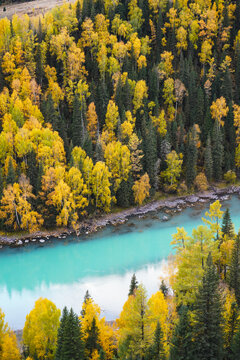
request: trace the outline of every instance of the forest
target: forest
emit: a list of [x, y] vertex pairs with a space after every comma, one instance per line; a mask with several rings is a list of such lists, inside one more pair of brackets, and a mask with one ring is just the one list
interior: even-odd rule
[[212, 203], [202, 219], [202, 223], [189, 234], [183, 228], [178, 228], [172, 238], [172, 245], [175, 249], [175, 254], [168, 262], [168, 277], [159, 281], [160, 289], [149, 298], [143, 284], [139, 283], [134, 273], [132, 277], [128, 295], [118, 319], [108, 323], [103, 316], [100, 308], [87, 291], [79, 314], [65, 307], [62, 312], [50, 300], [41, 298], [36, 301], [34, 307], [27, 316], [23, 331], [21, 355], [15, 334], [10, 330], [4, 318], [4, 313], [0, 310], [0, 360], [7, 360], [118, 360], [236, 360], [240, 358], [240, 233], [236, 235], [229, 210], [222, 211], [220, 201]]
[[238, 1], [184, 0], [114, 0], [80, 0], [73, 4], [66, 3], [42, 15], [30, 17], [14, 15], [11, 20], [5, 18], [0, 20], [0, 183], [0, 227], [2, 231], [22, 231], [33, 232], [43, 227], [69, 226], [77, 229], [83, 217], [111, 211], [116, 207], [121, 208], [142, 204], [148, 198], [154, 198], [167, 194], [182, 194], [206, 190], [210, 184], [238, 182], [240, 162], [240, 98], [238, 88], [240, 76], [240, 5]]

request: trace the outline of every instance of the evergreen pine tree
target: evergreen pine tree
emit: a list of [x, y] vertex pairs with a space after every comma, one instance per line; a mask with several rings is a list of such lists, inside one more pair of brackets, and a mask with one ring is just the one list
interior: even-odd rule
[[84, 357], [84, 343], [82, 339], [80, 324], [78, 316], [74, 313], [72, 309], [69, 312], [65, 327], [64, 332], [62, 348], [61, 360], [82, 360]]
[[87, 290], [84, 297], [84, 303], [88, 302], [86, 301], [92, 298], [91, 297], [89, 291]]
[[62, 312], [62, 316], [60, 320], [60, 324], [58, 329], [57, 344], [55, 356], [55, 360], [59, 360], [62, 359], [62, 352], [64, 340], [64, 336], [66, 324], [68, 317], [69, 313], [66, 307], [65, 306]]
[[195, 123], [199, 124], [201, 126], [203, 125], [204, 117], [204, 95], [203, 91], [201, 87], [199, 87], [197, 93], [197, 99], [195, 111]]
[[212, 147], [213, 167], [213, 175], [215, 180], [217, 181], [221, 180], [222, 176], [223, 153], [222, 136], [222, 135], [220, 127], [216, 121], [215, 122], [212, 137]]
[[102, 147], [101, 142], [98, 140], [96, 144], [95, 153], [95, 160], [98, 161], [104, 161], [104, 155]]
[[61, 320], [60, 325], [58, 332], [57, 347], [55, 358], [57, 360], [82, 360], [84, 357], [84, 343], [82, 339], [80, 324], [78, 316], [74, 313], [72, 309], [68, 312], [65, 306]]
[[96, 100], [95, 103], [96, 107], [96, 111], [98, 115], [100, 131], [103, 126], [105, 122], [105, 117], [109, 100], [109, 96], [108, 89], [105, 82], [104, 81], [100, 81], [98, 84]]
[[224, 144], [225, 151], [224, 162], [224, 172], [228, 172], [227, 171], [235, 168], [235, 136], [234, 117], [233, 110], [232, 101], [228, 102], [229, 111], [225, 120], [224, 125], [224, 131], [225, 135]]
[[162, 42], [163, 34], [162, 30], [163, 26], [163, 18], [161, 9], [159, 9], [158, 14], [157, 24], [156, 29], [156, 44], [157, 42], [156, 51], [156, 62], [157, 64], [160, 60], [160, 55], [162, 52]]
[[229, 270], [229, 274], [228, 281], [231, 288], [234, 289], [235, 295], [238, 305], [239, 307], [240, 305], [240, 232], [236, 237], [234, 245], [232, 252], [231, 261]]
[[171, 140], [171, 144], [172, 144], [174, 149], [176, 150], [177, 148], [177, 139], [178, 127], [177, 122], [175, 119], [173, 122], [172, 120], [171, 127], [171, 134], [170, 132]]
[[33, 192], [36, 196], [37, 192], [37, 188], [38, 174], [38, 167], [37, 162], [36, 155], [35, 151], [31, 151], [28, 155], [28, 161], [27, 159], [28, 164], [27, 171], [27, 177], [29, 178], [30, 182], [30, 183], [33, 187]]
[[153, 343], [149, 348], [147, 351], [146, 359], [149, 360], [165, 360], [166, 358], [165, 350], [164, 349], [164, 345], [163, 332], [160, 325], [159, 321], [158, 320], [154, 336]]
[[155, 66], [154, 68], [149, 70], [149, 99], [155, 102], [155, 105], [158, 101], [159, 85], [158, 75], [158, 70]]
[[190, 188], [192, 187], [196, 176], [197, 170], [196, 165], [197, 167], [197, 150], [195, 138], [195, 132], [193, 129], [189, 135], [189, 137], [187, 151], [186, 171], [186, 183], [189, 189]]
[[225, 350], [226, 356], [225, 354], [226, 359], [231, 359], [231, 353], [232, 355], [231, 347], [233, 343], [234, 336], [237, 332], [239, 324], [240, 326], [239, 318], [239, 314], [238, 307], [236, 302], [233, 302], [231, 305], [230, 311], [230, 315], [225, 325], [225, 330], [226, 328], [225, 335]]
[[[87, 290], [84, 297], [84, 301], [83, 301], [86, 305], [87, 300], [91, 299], [91, 297], [89, 291]], [[81, 312], [82, 318], [85, 314], [85, 310], [81, 310]]]
[[235, 360], [240, 359], [240, 324], [238, 328], [238, 329], [233, 338], [231, 346], [231, 353], [230, 358], [231, 360]]
[[194, 351], [195, 355], [194, 359], [199, 360], [222, 360], [223, 356], [222, 319], [221, 315], [222, 309], [219, 290], [219, 279], [210, 253], [207, 260], [207, 266], [203, 276], [202, 283], [199, 288], [194, 305], [195, 311], [194, 342]]
[[212, 153], [211, 140], [210, 136], [208, 136], [205, 150], [204, 155], [204, 163], [205, 173], [208, 180], [209, 181], [211, 181], [213, 173], [213, 166]]
[[189, 312], [187, 307], [181, 307], [179, 314], [180, 315], [179, 320], [175, 327], [171, 341], [170, 349], [170, 353], [169, 360], [193, 360], [193, 354], [192, 331], [192, 327], [190, 321]]
[[67, 156], [69, 152], [69, 145], [67, 135], [67, 131], [66, 120], [63, 113], [61, 115], [59, 111], [55, 111], [57, 112], [57, 122], [55, 130], [58, 132], [64, 143], [64, 146]]
[[120, 78], [117, 83], [116, 90], [115, 102], [118, 107], [119, 111], [119, 115], [121, 120], [121, 124], [123, 121], [123, 117], [125, 113], [125, 110], [123, 102], [123, 98], [122, 83], [121, 78]]
[[87, 335], [85, 345], [86, 350], [88, 354], [89, 358], [91, 358], [91, 356], [94, 350], [97, 350], [99, 353], [101, 349], [101, 347], [99, 343], [99, 330], [96, 324], [96, 318], [94, 317], [92, 321], [91, 327], [87, 330]]
[[226, 99], [227, 103], [231, 102], [233, 98], [232, 90], [233, 88], [232, 83], [231, 74], [228, 68], [224, 73], [223, 76], [221, 87], [221, 95]]
[[133, 295], [134, 295], [135, 290], [138, 288], [138, 281], [137, 281], [135, 273], [134, 273], [131, 279], [130, 287], [129, 291], [128, 296]]
[[[43, 79], [44, 75], [44, 63], [42, 51], [41, 44], [39, 43], [36, 48], [36, 78], [38, 83], [42, 86]], [[41, 25], [41, 22], [40, 23]]]
[[76, 10], [76, 17], [79, 23], [80, 20], [81, 14], [81, 8], [80, 1], [79, 0], [77, 1]]
[[8, 166], [8, 170], [6, 178], [6, 183], [9, 184], [13, 185], [15, 183], [16, 179], [16, 175], [14, 167], [11, 159], [10, 158]]
[[3, 171], [1, 167], [0, 168], [0, 202], [3, 194], [4, 187], [3, 186]]
[[127, 80], [124, 85], [122, 89], [122, 94], [124, 107], [126, 111], [129, 110], [131, 110], [132, 105], [131, 98], [132, 100], [131, 94], [131, 90], [128, 80]]
[[223, 235], [228, 235], [229, 237], [233, 237], [234, 235], [234, 227], [231, 218], [229, 209], [227, 208], [223, 216], [222, 225], [221, 232], [222, 230]]
[[[240, 83], [240, 45], [239, 40], [236, 45], [235, 54], [235, 83], [238, 84]], [[235, 91], [235, 100], [238, 104], [239, 103], [240, 97], [239, 91]]]
[[196, 99], [198, 94], [197, 92], [198, 88], [196, 84], [197, 75], [194, 69], [192, 67], [192, 69], [189, 75], [189, 80], [188, 91], [189, 97], [188, 95], [189, 101], [189, 126], [193, 126], [196, 121]]
[[127, 181], [122, 181], [119, 188], [116, 193], [117, 203], [118, 206], [126, 208], [133, 204], [134, 204], [134, 200], [133, 196], [132, 187], [134, 183], [133, 180], [132, 175], [130, 174]]
[[180, 53], [179, 69], [179, 78], [183, 83], [185, 79], [184, 73], [185, 75], [185, 62], [183, 52]]
[[169, 289], [164, 280], [161, 281], [160, 290], [163, 294], [166, 299], [167, 295], [168, 297]]
[[44, 173], [43, 164], [41, 163], [39, 163], [38, 170], [38, 176], [36, 182], [36, 194], [38, 194], [41, 189], [42, 181], [42, 177]]
[[39, 17], [39, 21], [38, 26], [37, 36], [39, 44], [42, 42], [43, 38], [42, 22], [41, 17]]
[[155, 179], [155, 166], [157, 159], [157, 154], [156, 137], [156, 133], [151, 121], [150, 121], [147, 129], [145, 134], [143, 134], [144, 138], [144, 149], [145, 157], [144, 155], [145, 165], [145, 169], [149, 176], [151, 187], [154, 187]]
[[55, 109], [54, 103], [51, 94], [49, 94], [46, 101], [43, 102], [41, 108], [45, 121], [46, 122], [51, 124], [53, 128], [54, 131], [57, 131], [64, 142], [65, 151], [69, 150], [68, 149], [68, 145], [66, 128], [66, 124], [63, 115], [61, 116], [59, 109]]
[[213, 125], [211, 116], [210, 107], [209, 103], [208, 102], [205, 104], [206, 112], [204, 117], [204, 121], [202, 129], [201, 138], [204, 143], [206, 143], [206, 140], [208, 136], [212, 131], [212, 129]]
[[88, 132], [86, 130], [86, 132], [83, 143], [82, 142], [82, 147], [86, 152], [86, 153], [91, 159], [93, 156], [93, 145], [91, 137], [90, 137]]
[[76, 93], [75, 95], [73, 105], [73, 109], [71, 138], [74, 147], [77, 146], [82, 146], [84, 141], [84, 129], [85, 131], [84, 120], [82, 110], [85, 110], [83, 109], [82, 108], [83, 104], [81, 104], [79, 97]]

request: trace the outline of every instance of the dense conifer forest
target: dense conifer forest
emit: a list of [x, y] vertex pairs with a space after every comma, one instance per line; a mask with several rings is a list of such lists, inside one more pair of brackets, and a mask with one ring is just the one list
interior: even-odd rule
[[238, 179], [240, 163], [240, 98], [238, 89], [240, 77], [240, 5], [238, 1], [184, 0], [138, 0], [80, 0], [73, 4], [65, 4], [43, 15], [32, 17], [14, 15], [11, 20], [5, 18], [0, 21], [0, 167], [1, 229], [6, 230], [25, 230], [31, 232], [43, 227], [68, 226], [76, 227], [85, 215], [111, 211], [115, 205], [122, 208], [142, 204], [147, 198], [168, 193], [183, 193], [207, 189], [209, 184], [221, 182], [233, 183]]

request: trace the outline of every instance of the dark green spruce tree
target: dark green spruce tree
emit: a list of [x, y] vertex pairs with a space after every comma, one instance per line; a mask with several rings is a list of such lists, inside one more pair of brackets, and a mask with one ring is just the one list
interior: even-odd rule
[[132, 179], [132, 174], [130, 173], [128, 178], [127, 181], [122, 181], [120, 185], [120, 187], [117, 191], [116, 195], [117, 201], [117, 205], [121, 207], [125, 207], [126, 208], [134, 204], [134, 200], [133, 196], [132, 187], [134, 184], [133, 177]]
[[[91, 299], [91, 297], [89, 291], [87, 290], [84, 297], [84, 301], [82, 301], [86, 304], [89, 299]], [[83, 318], [85, 314], [85, 310], [81, 310], [81, 314]]]
[[217, 181], [221, 180], [222, 176], [223, 155], [224, 147], [223, 149], [222, 139], [222, 135], [221, 130], [219, 125], [216, 120], [215, 122], [212, 135], [212, 147], [213, 167], [213, 176], [216, 181]]
[[232, 251], [231, 264], [230, 262], [228, 281], [231, 288], [234, 290], [236, 299], [239, 307], [240, 305], [240, 233], [238, 233], [237, 237], [236, 235], [234, 246]]
[[156, 133], [151, 121], [150, 121], [148, 126], [146, 130], [146, 134], [144, 134], [144, 149], [145, 157], [144, 155], [145, 163], [145, 169], [149, 176], [151, 186], [154, 187], [155, 179], [155, 166], [157, 159]]
[[164, 345], [163, 332], [162, 330], [159, 322], [157, 322], [156, 330], [155, 331], [154, 336], [153, 343], [149, 348], [147, 351], [146, 358], [146, 360], [165, 360], [166, 358], [165, 350], [164, 349]]
[[193, 360], [193, 354], [192, 331], [192, 327], [190, 321], [189, 311], [187, 307], [180, 307], [179, 316], [179, 320], [175, 327], [171, 341], [170, 350], [170, 355], [169, 360]]
[[76, 94], [74, 98], [73, 107], [72, 124], [71, 135], [71, 139], [74, 147], [75, 146], [82, 146], [84, 141], [84, 134], [85, 129], [84, 122], [84, 117], [83, 113], [85, 110], [83, 104], [81, 104], [80, 100], [78, 95]]
[[0, 168], [0, 200], [1, 200], [3, 193], [4, 188], [3, 185], [3, 171], [1, 166]]
[[[238, 84], [240, 83], [240, 45], [239, 40], [236, 45], [235, 56], [235, 74], [234, 72], [235, 78], [235, 83]], [[238, 104], [239, 103], [240, 97], [239, 91], [235, 91], [235, 100]]]
[[8, 168], [8, 172], [6, 178], [6, 183], [9, 184], [13, 185], [16, 180], [16, 174], [11, 158], [9, 161]]
[[77, 1], [76, 10], [76, 17], [79, 23], [80, 20], [81, 14], [81, 8], [80, 1], [79, 0]]
[[138, 283], [135, 273], [132, 275], [129, 291], [128, 296], [133, 295], [135, 291], [138, 287]]
[[234, 227], [231, 218], [229, 208], [227, 208], [223, 216], [222, 225], [221, 232], [222, 230], [223, 235], [228, 235], [226, 236], [233, 237], [234, 235]]
[[64, 336], [65, 332], [66, 324], [68, 317], [69, 313], [67, 309], [67, 307], [64, 307], [60, 321], [60, 325], [58, 329], [57, 344], [55, 356], [55, 360], [63, 359], [62, 358], [62, 349], [64, 341]]
[[168, 297], [169, 289], [164, 280], [161, 281], [160, 290], [163, 294], [166, 299], [167, 295]]
[[234, 337], [237, 332], [238, 328], [240, 324], [239, 319], [239, 312], [238, 307], [236, 302], [232, 302], [231, 305], [229, 317], [226, 322], [225, 327], [227, 331], [225, 334], [225, 354], [224, 358], [226, 358], [226, 360], [230, 360], [231, 358], [232, 352], [231, 345], [232, 347]]
[[205, 150], [204, 155], [204, 163], [205, 173], [208, 180], [209, 181], [213, 180], [212, 179], [213, 173], [213, 166], [212, 153], [211, 140], [210, 136], [208, 136]]
[[212, 131], [213, 125], [211, 116], [210, 107], [211, 103], [210, 105], [207, 101], [205, 105], [206, 111], [204, 118], [204, 122], [202, 127], [201, 138], [203, 142], [205, 142], [208, 136]]
[[194, 129], [190, 132], [189, 136], [187, 150], [186, 172], [186, 183], [189, 189], [190, 188], [194, 185], [193, 184], [197, 173], [197, 158], [198, 154], [196, 144], [195, 135], [195, 131]]
[[80, 322], [78, 316], [74, 313], [72, 309], [71, 309], [69, 313], [68, 318], [66, 322], [66, 324], [64, 336], [64, 340], [62, 348], [62, 356], [63, 354], [62, 360], [82, 360], [84, 357], [84, 343], [82, 339], [82, 335], [81, 331]]
[[101, 347], [99, 341], [99, 330], [96, 324], [96, 321], [95, 316], [92, 321], [91, 327], [87, 330], [87, 335], [85, 345], [86, 353], [88, 358], [91, 358], [92, 353], [93, 355], [94, 350], [96, 350], [99, 352], [101, 351]]
[[204, 119], [204, 95], [203, 91], [201, 87], [199, 87], [197, 93], [196, 112], [195, 110], [196, 123], [200, 125], [198, 126], [202, 126]]
[[223, 360], [223, 343], [222, 324], [223, 322], [221, 312], [222, 314], [222, 307], [219, 290], [219, 278], [210, 254], [208, 255], [207, 264], [203, 277], [202, 282], [199, 288], [194, 305], [195, 311], [195, 322], [193, 340], [194, 338], [194, 353], [193, 360]]
[[30, 182], [30, 183], [33, 187], [33, 192], [36, 196], [37, 192], [38, 173], [38, 166], [37, 162], [36, 155], [35, 151], [31, 151], [28, 155], [27, 164], [28, 162], [27, 173], [27, 177], [29, 178]]
[[230, 360], [235, 360], [240, 359], [240, 326], [239, 324], [238, 329], [233, 338], [231, 346], [231, 353], [229, 357]]
[[58, 334], [57, 347], [55, 359], [58, 360], [80, 360], [84, 359], [84, 343], [82, 339], [82, 335], [81, 331], [80, 322], [78, 316], [74, 313], [72, 309], [68, 312], [65, 307], [62, 317]]
[[53, 129], [57, 131], [59, 120], [59, 113], [55, 110], [53, 99], [51, 94], [49, 94], [47, 98], [47, 100], [42, 103], [42, 107], [41, 109], [44, 116], [45, 122], [49, 123], [52, 125]]

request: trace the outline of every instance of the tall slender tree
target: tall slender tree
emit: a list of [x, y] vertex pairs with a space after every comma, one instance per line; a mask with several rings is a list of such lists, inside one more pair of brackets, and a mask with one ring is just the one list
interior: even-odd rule
[[101, 348], [101, 346], [99, 340], [99, 330], [96, 324], [96, 318], [94, 317], [92, 321], [91, 327], [87, 330], [87, 335], [85, 345], [87, 357], [90, 359], [95, 350], [99, 352], [100, 352]]
[[169, 360], [193, 360], [193, 356], [192, 327], [190, 321], [190, 316], [188, 308], [184, 306], [180, 308], [179, 315], [180, 315], [179, 320], [175, 327], [171, 341], [170, 348], [170, 355]]
[[212, 153], [211, 140], [210, 136], [208, 136], [205, 150], [204, 155], [204, 164], [206, 176], [209, 182], [210, 181], [212, 180], [213, 172], [213, 164]]
[[164, 348], [163, 332], [160, 324], [158, 320], [154, 336], [153, 343], [149, 348], [147, 351], [146, 358], [146, 360], [165, 360], [166, 358], [166, 354]]
[[229, 208], [227, 208], [223, 216], [222, 225], [221, 232], [222, 230], [223, 235], [228, 235], [226, 236], [233, 237], [234, 235], [234, 227], [231, 218]]
[[128, 296], [133, 295], [134, 295], [135, 290], [138, 288], [138, 283], [135, 273], [132, 275], [129, 291]]
[[222, 140], [222, 136], [221, 129], [218, 124], [217, 121], [215, 121], [212, 138], [212, 147], [213, 167], [213, 176], [216, 181], [222, 180], [221, 179], [222, 175], [223, 155], [223, 149], [224, 151]]
[[223, 345], [222, 322], [223, 324], [222, 315], [222, 308], [219, 290], [219, 280], [217, 272], [213, 263], [210, 253], [207, 260], [207, 265], [203, 277], [202, 282], [197, 293], [195, 303], [195, 322], [193, 339], [194, 337], [194, 359], [199, 360], [223, 360]]
[[239, 232], [235, 239], [234, 248], [233, 246], [231, 261], [229, 270], [229, 274], [228, 281], [231, 288], [234, 289], [235, 295], [238, 305], [239, 307], [240, 305], [240, 234]]
[[55, 360], [82, 360], [84, 357], [84, 343], [82, 339], [82, 335], [81, 331], [80, 322], [78, 317], [71, 308], [69, 313], [65, 306], [61, 320], [60, 325], [58, 332], [57, 348], [55, 358]]

